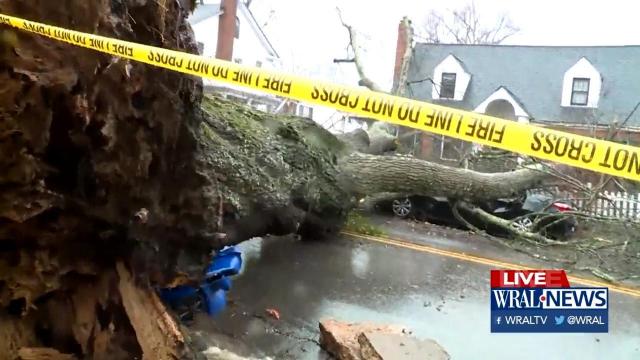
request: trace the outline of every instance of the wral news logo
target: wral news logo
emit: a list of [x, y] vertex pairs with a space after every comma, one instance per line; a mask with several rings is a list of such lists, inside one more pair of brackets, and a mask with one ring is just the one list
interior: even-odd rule
[[496, 333], [521, 332], [525, 333], [540, 332], [588, 332], [595, 333], [608, 332], [608, 288], [585, 288], [571, 287], [564, 270], [491, 270], [491, 332]]

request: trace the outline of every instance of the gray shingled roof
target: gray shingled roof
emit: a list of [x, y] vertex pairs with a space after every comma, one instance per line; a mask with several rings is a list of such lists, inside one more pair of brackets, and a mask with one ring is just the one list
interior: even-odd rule
[[[506, 87], [520, 102], [535, 121], [556, 121], [586, 124], [600, 123], [605, 124], [616, 118], [624, 120], [640, 100], [640, 46], [557, 47], [545, 46], [469, 45], [428, 44], [418, 43], [415, 47], [408, 76], [407, 96], [448, 106], [472, 110], [501, 86]], [[565, 108], [561, 106], [562, 85], [564, 73], [582, 57], [586, 57], [601, 74], [603, 80], [598, 109], [572, 108]], [[450, 54], [455, 55], [472, 77], [463, 102], [431, 99], [432, 83], [428, 81], [421, 81], [432, 77], [433, 69]], [[640, 126], [640, 110], [629, 120], [628, 125]]]

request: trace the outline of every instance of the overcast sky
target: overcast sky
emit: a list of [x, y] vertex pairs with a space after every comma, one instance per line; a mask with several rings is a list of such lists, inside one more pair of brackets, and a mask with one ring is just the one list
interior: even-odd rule
[[[345, 20], [358, 30], [365, 57], [365, 65], [372, 78], [385, 88], [391, 86], [398, 23], [403, 16], [409, 16], [418, 31], [430, 9], [441, 11], [462, 6], [468, 2], [464, 0], [394, 0], [390, 1], [358, 0], [253, 0], [251, 8], [259, 23], [264, 24], [264, 29], [286, 66], [285, 70], [328, 80], [354, 84], [357, 78], [351, 64], [334, 65], [332, 59], [347, 57], [346, 48], [348, 41], [346, 30], [341, 26], [336, 13], [336, 5], [341, 7]], [[500, 13], [506, 13], [521, 31], [504, 43], [528, 45], [607, 45], [640, 44], [640, 36], [638, 15], [640, 8], [634, 0], [609, 0], [605, 1], [579, 0], [475, 0], [476, 6], [486, 20], [495, 19]]]

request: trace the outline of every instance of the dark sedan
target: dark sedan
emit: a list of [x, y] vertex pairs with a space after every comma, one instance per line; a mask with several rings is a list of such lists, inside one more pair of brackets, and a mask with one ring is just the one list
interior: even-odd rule
[[[564, 202], [555, 201], [552, 195], [535, 193], [512, 199], [500, 199], [475, 205], [489, 213], [501, 218], [513, 221], [512, 225], [520, 230], [531, 231], [540, 231], [545, 235], [557, 239], [565, 239], [569, 237], [575, 232], [577, 224], [575, 217], [563, 213], [574, 210], [572, 206]], [[465, 227], [453, 214], [451, 202], [446, 198], [415, 195], [382, 200], [375, 205], [377, 209], [383, 211], [390, 211], [398, 217], [407, 218], [413, 218], [420, 221], [426, 221], [436, 224], [463, 228]], [[491, 226], [471, 217], [465, 217], [470, 223], [494, 235], [505, 236], [504, 232], [494, 226]]]

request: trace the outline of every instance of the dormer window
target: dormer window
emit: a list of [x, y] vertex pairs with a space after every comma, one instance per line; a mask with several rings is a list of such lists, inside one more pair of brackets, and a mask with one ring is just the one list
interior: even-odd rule
[[454, 98], [455, 94], [456, 80], [456, 73], [443, 73], [441, 81], [440, 98], [443, 99], [450, 99]]
[[566, 107], [597, 108], [602, 86], [602, 76], [589, 60], [583, 57], [577, 61], [574, 65], [565, 72], [563, 82], [561, 106]]
[[450, 54], [435, 67], [431, 78], [433, 83], [432, 94], [432, 99], [440, 99], [452, 101], [462, 101], [464, 97], [471, 78], [471, 76], [465, 69], [461, 61], [454, 56]]
[[586, 78], [574, 78], [573, 83], [571, 99], [571, 105], [586, 106], [588, 103], [589, 87], [590, 83], [590, 79]]

